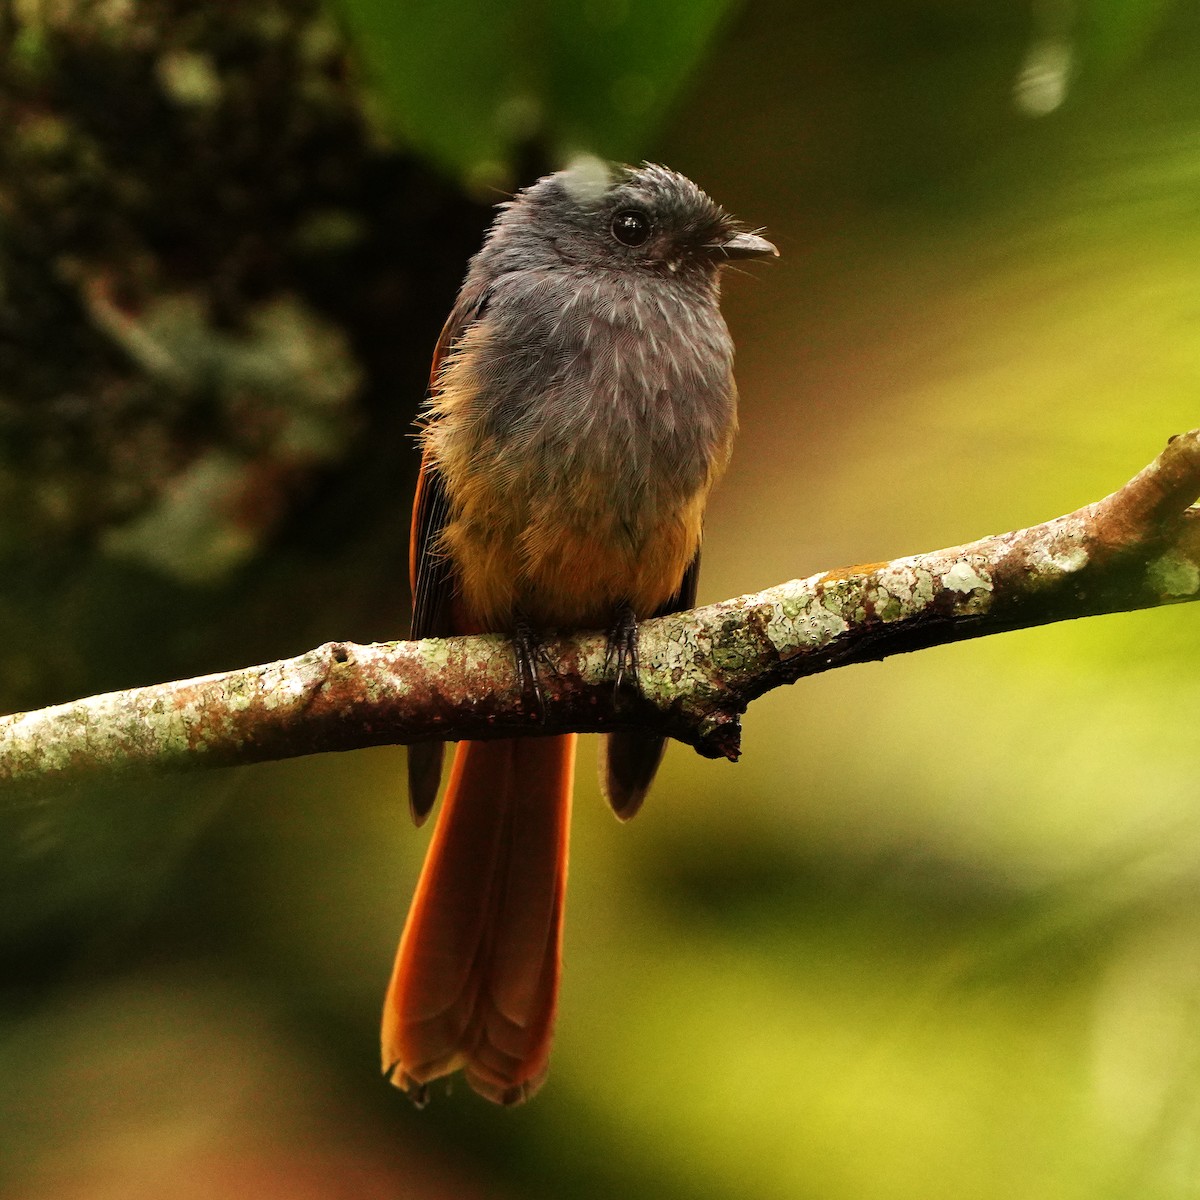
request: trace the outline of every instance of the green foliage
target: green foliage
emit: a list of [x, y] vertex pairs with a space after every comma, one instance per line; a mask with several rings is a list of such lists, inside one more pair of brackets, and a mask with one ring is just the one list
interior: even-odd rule
[[518, 0], [510, 4], [468, 0], [448, 4], [425, 0], [336, 0], [392, 126], [414, 146], [447, 168], [479, 185], [502, 178], [522, 144], [537, 139], [560, 158], [581, 151], [627, 161], [640, 158], [693, 67], [700, 61], [733, 0], [644, 0], [636, 5], [630, 0]]
[[1102, 76], [1120, 70], [1139, 58], [1174, 6], [1173, 0], [1090, 0], [1080, 8], [1080, 58], [1085, 72]]

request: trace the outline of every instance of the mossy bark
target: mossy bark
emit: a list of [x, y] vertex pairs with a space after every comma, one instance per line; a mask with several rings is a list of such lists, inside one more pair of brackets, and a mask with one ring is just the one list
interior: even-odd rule
[[1047, 523], [950, 548], [821, 574], [641, 625], [637, 687], [615, 688], [605, 637], [587, 632], [547, 639], [539, 649], [542, 700], [531, 705], [509, 643], [499, 635], [367, 645], [333, 642], [294, 658], [211, 676], [117, 693], [0, 720], [0, 782], [52, 783], [128, 770], [186, 770], [395, 743], [630, 728], [658, 730], [691, 744], [707, 757], [739, 757], [740, 715], [753, 699], [772, 688], [837, 667], [1039, 624], [1200, 599], [1200, 509], [1191, 506], [1200, 491], [1200, 429], [1172, 439], [1158, 459], [1110, 497]]

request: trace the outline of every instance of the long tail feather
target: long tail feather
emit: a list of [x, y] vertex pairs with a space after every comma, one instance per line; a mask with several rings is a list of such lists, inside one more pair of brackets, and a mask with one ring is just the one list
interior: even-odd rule
[[545, 1077], [551, 1044], [559, 978], [575, 736], [459, 744], [448, 788], [404, 930], [384, 1008], [382, 1044], [383, 1068], [397, 1085], [419, 1094], [427, 1082], [462, 1067], [474, 1090], [498, 1103], [513, 1104], [532, 1096]]

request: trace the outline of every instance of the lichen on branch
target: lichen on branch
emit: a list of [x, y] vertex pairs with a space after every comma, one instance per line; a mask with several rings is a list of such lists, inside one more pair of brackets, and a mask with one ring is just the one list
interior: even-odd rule
[[586, 632], [547, 636], [540, 653], [543, 706], [529, 704], [507, 640], [495, 635], [372, 644], [330, 643], [291, 659], [193, 679], [122, 691], [0, 719], [0, 781], [34, 784], [120, 770], [177, 770], [230, 765], [383, 744], [628, 728], [657, 729], [712, 757], [738, 757], [741, 715], [753, 699], [776, 686], [833, 668], [1032, 625], [1195, 600], [1200, 593], [1200, 470], [1200, 429], [1172, 438], [1161, 455], [1126, 485], [1103, 500], [1042, 524], [942, 550], [826, 572], [705, 607], [645, 622], [640, 628], [638, 689], [614, 687], [602, 634]]

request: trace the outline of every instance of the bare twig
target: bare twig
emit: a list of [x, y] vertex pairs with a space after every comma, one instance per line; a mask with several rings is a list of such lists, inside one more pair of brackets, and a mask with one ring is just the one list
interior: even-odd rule
[[112, 693], [0, 720], [0, 781], [34, 783], [130, 768], [173, 770], [253, 762], [378, 744], [631, 727], [659, 729], [711, 757], [738, 757], [741, 714], [750, 701], [775, 686], [833, 668], [988, 634], [1079, 617], [1194, 600], [1200, 596], [1200, 509], [1190, 507], [1200, 493], [1200, 429], [1174, 438], [1156, 460], [1112, 496], [1050, 522], [953, 548], [821, 574], [642, 625], [640, 647], [640, 695], [616, 691], [605, 669], [604, 639], [582, 632], [548, 640], [544, 646], [545, 717], [525, 711], [509, 643], [497, 636], [373, 644], [330, 643], [295, 658], [205, 677]]

